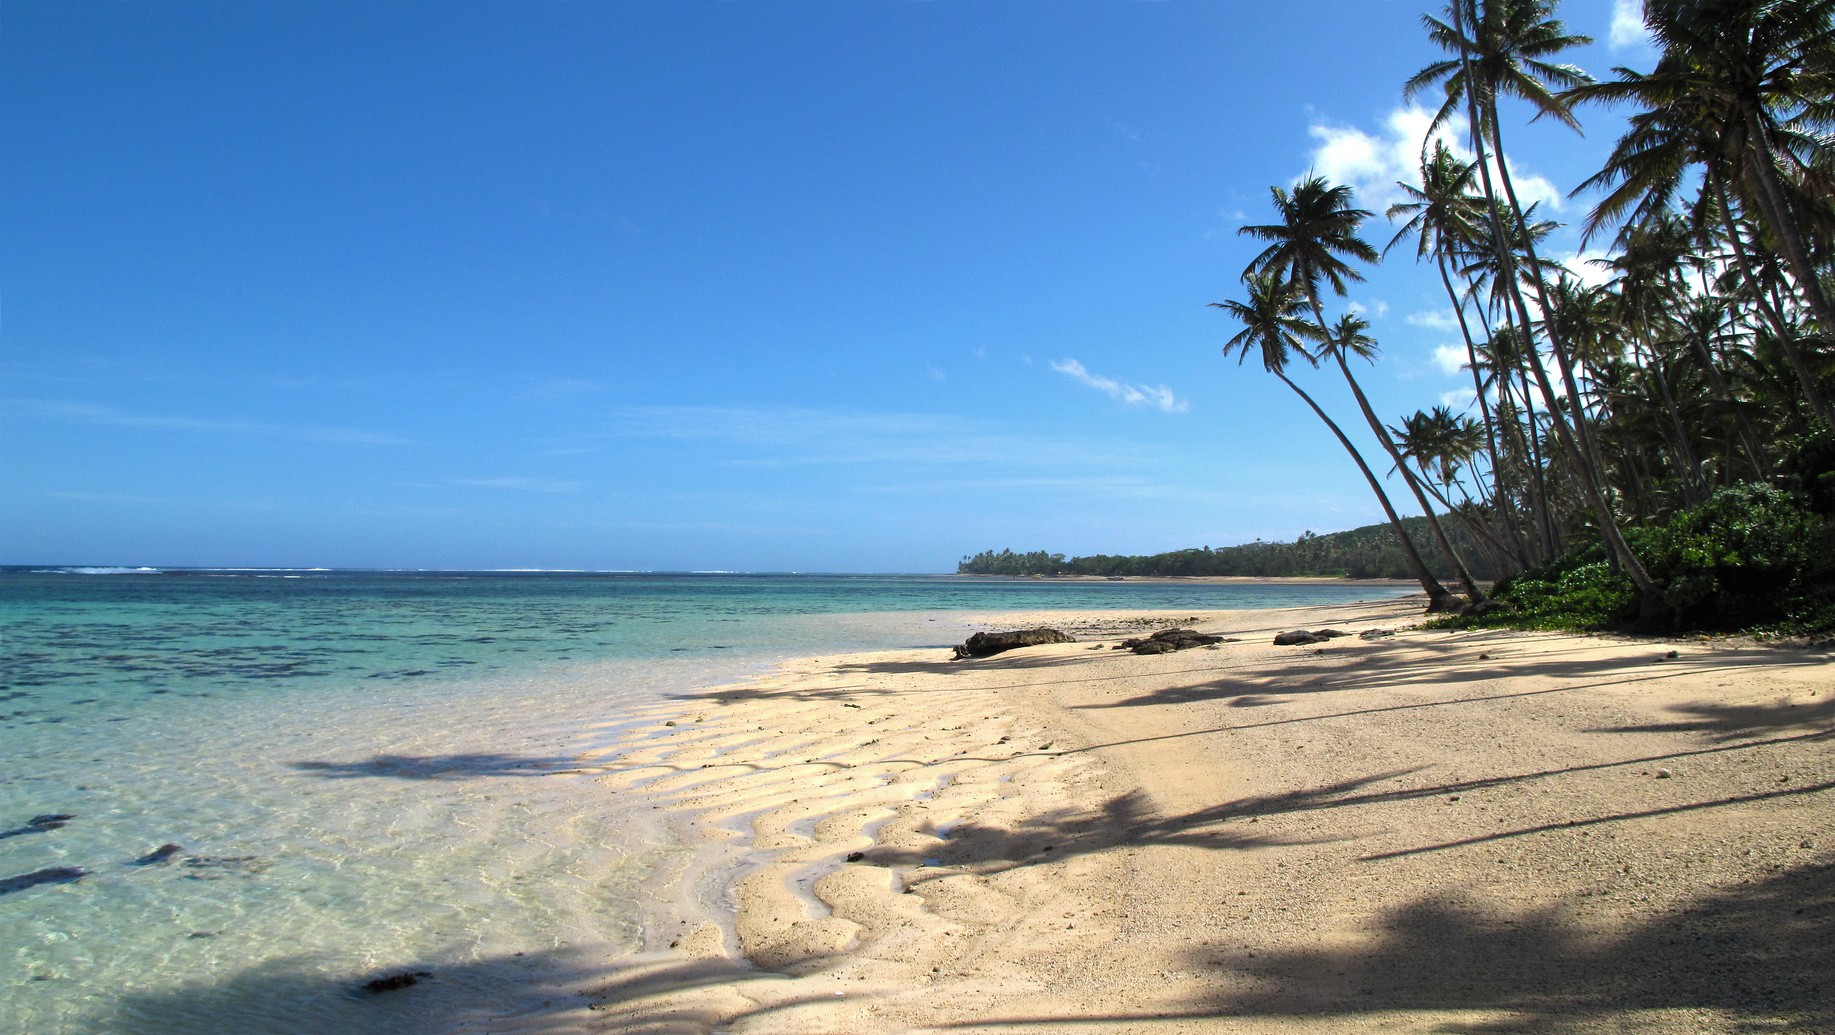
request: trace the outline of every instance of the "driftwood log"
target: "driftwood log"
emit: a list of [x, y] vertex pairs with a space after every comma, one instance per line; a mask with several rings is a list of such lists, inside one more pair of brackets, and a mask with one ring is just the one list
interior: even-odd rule
[[1047, 628], [992, 633], [981, 632], [971, 635], [965, 643], [955, 646], [953, 660], [972, 657], [985, 657], [1013, 649], [1037, 645], [1075, 642], [1074, 638], [1056, 629]]
[[1129, 649], [1138, 654], [1147, 655], [1165, 653], [1224, 642], [1223, 637], [1197, 632], [1193, 630], [1176, 628], [1159, 631], [1146, 638], [1126, 639], [1115, 649]]

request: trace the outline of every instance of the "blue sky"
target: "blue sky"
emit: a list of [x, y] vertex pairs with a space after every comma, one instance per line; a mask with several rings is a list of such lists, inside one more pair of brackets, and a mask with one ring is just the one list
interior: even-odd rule
[[[981, 548], [1146, 552], [1349, 528], [1381, 514], [1336, 442], [1277, 381], [1219, 355], [1234, 326], [1206, 303], [1240, 295], [1237, 276], [1255, 249], [1235, 228], [1267, 218], [1267, 189], [1313, 169], [1361, 187], [1364, 207], [1382, 209], [1421, 131], [1399, 84], [1435, 56], [1418, 25], [1425, 4], [1391, 1], [796, 0], [15, 2], [0, 18], [0, 563], [936, 571]], [[1400, 251], [1354, 291], [1386, 353], [1363, 383], [1388, 417], [1453, 398], [1469, 380], [1444, 360], [1449, 312], [1435, 278]], [[1615, 133], [1611, 114], [1587, 111], [1587, 138], [1547, 125], [1510, 125], [1513, 167], [1558, 195], [1591, 173]], [[1601, 42], [1574, 58], [1591, 71], [1650, 61], [1618, 0], [1568, 0], [1562, 16]], [[1304, 380], [1350, 429], [1350, 394], [1324, 372]]]

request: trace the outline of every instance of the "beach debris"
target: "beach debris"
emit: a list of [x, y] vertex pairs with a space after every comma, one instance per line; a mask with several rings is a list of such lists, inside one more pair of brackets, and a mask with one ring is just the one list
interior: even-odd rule
[[41, 814], [34, 817], [25, 824], [12, 830], [0, 831], [0, 840], [28, 834], [49, 832], [63, 827], [68, 821], [76, 817], [71, 814]]
[[1672, 771], [1667, 768], [1661, 768], [1657, 770], [1655, 775], [1656, 779], [1669, 779], [1673, 777]]
[[1146, 638], [1132, 638], [1123, 640], [1116, 649], [1128, 649], [1139, 655], [1148, 655], [1165, 653], [1224, 642], [1222, 637], [1198, 632], [1188, 629], [1174, 628], [1159, 631]]
[[1014, 649], [1037, 645], [1075, 642], [1074, 638], [1057, 629], [1041, 627], [1033, 629], [1004, 632], [979, 632], [972, 635], [964, 643], [953, 648], [954, 654], [952, 660], [973, 657], [984, 657]]
[[132, 865], [141, 866], [161, 865], [167, 863], [177, 854], [183, 850], [181, 845], [174, 843], [168, 843], [132, 861]]
[[1273, 641], [1274, 645], [1282, 646], [1289, 645], [1306, 645], [1326, 642], [1334, 638], [1348, 636], [1348, 632], [1335, 629], [1323, 629], [1311, 631], [1302, 629], [1287, 631], [1277, 634]]
[[374, 979], [362, 984], [361, 989], [370, 994], [379, 994], [417, 985], [421, 979], [429, 978], [433, 976], [430, 972], [422, 971], [402, 973]]
[[860, 851], [855, 851], [849, 853], [846, 857], [846, 862], [858, 862], [864, 859], [864, 852]]
[[1394, 630], [1386, 628], [1375, 628], [1362, 631], [1358, 634], [1360, 639], [1367, 640], [1375, 640], [1383, 638], [1392, 637], [1396, 635]]
[[89, 871], [73, 867], [53, 867], [39, 870], [7, 878], [0, 879], [0, 895], [22, 891], [43, 884], [61, 884], [74, 883], [87, 875]]

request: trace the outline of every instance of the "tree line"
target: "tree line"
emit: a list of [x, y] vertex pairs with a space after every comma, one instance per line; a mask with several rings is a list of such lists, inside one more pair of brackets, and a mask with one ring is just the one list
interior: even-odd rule
[[[1292, 542], [1259, 542], [1215, 549], [1207, 546], [1146, 556], [1104, 555], [1071, 558], [1043, 551], [1024, 553], [986, 551], [961, 560], [957, 574], [1024, 576], [1189, 576], [1413, 578], [1394, 526], [1384, 523], [1331, 534], [1304, 533]], [[1438, 577], [1452, 578], [1451, 559], [1431, 548], [1422, 557]], [[1402, 526], [1416, 539], [1426, 535], [1425, 517], [1402, 518]], [[1471, 547], [1460, 529], [1449, 533], [1457, 545]], [[1494, 577], [1487, 568], [1478, 577]]]

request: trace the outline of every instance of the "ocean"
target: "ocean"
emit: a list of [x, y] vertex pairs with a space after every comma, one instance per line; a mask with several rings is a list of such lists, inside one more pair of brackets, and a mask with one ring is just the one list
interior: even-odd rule
[[[23, 1033], [387, 1032], [516, 1031], [579, 966], [600, 966], [641, 950], [645, 923], [664, 906], [658, 885], [683, 850], [644, 802], [563, 773], [582, 752], [685, 709], [692, 689], [745, 679], [793, 655], [950, 645], [969, 632], [961, 613], [1066, 609], [1254, 609], [1384, 598], [1404, 592], [1397, 587], [1037, 580], [936, 576], [26, 568], [0, 568], [0, 1032]], [[462, 1007], [432, 1015], [365, 992], [366, 981], [424, 970]]]

